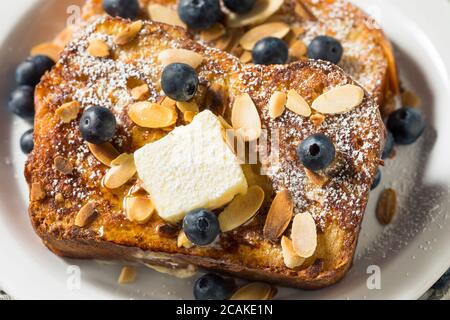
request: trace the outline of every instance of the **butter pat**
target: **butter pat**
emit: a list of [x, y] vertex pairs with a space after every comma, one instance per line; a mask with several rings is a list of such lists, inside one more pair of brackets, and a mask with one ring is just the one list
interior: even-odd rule
[[202, 208], [213, 210], [228, 204], [237, 194], [246, 194], [248, 187], [247, 182], [238, 159], [226, 143], [223, 137], [221, 124], [218, 118], [210, 111], [204, 111], [196, 116], [191, 124], [177, 128], [164, 138], [156, 142], [148, 144], [135, 152], [135, 161], [139, 177], [143, 182], [144, 187], [149, 194], [160, 217], [168, 222], [177, 223], [190, 211]]

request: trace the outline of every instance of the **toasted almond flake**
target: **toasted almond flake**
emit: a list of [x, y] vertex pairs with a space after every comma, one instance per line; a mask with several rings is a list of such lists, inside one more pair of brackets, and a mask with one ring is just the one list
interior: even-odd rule
[[139, 102], [134, 104], [129, 107], [128, 114], [132, 121], [138, 125], [145, 128], [164, 128], [169, 127], [175, 124], [177, 120], [178, 116], [177, 112], [173, 109], [154, 103], [146, 102]]
[[114, 37], [114, 43], [118, 45], [125, 45], [135, 39], [141, 30], [143, 26], [143, 22], [139, 20], [129, 24]]
[[33, 47], [31, 51], [31, 55], [33, 56], [40, 55], [44, 55], [50, 58], [55, 62], [59, 61], [59, 56], [62, 51], [63, 51], [63, 47], [60, 46], [54, 43], [52, 43], [46, 42], [48, 43], [43, 43]]
[[287, 97], [285, 93], [278, 91], [276, 91], [271, 97], [269, 101], [269, 116], [273, 119], [275, 119], [279, 117], [284, 113], [286, 106], [287, 101]]
[[311, 257], [314, 253], [317, 247], [317, 234], [316, 225], [314, 220], [310, 213], [298, 213], [294, 218], [292, 226], [292, 232], [291, 236], [294, 250], [299, 257], [307, 258]]
[[221, 116], [218, 117], [218, 118], [222, 125], [224, 129], [230, 130], [234, 128]]
[[71, 163], [66, 158], [59, 156], [58, 156], [54, 158], [54, 165], [56, 170], [63, 174], [68, 175], [72, 173], [74, 168], [73, 167]]
[[263, 189], [258, 186], [251, 186], [245, 195], [237, 195], [234, 199], [224, 210], [218, 217], [220, 224], [222, 232], [228, 232], [233, 230], [243, 225], [252, 219], [256, 215], [262, 204], [264, 200], [265, 195]]
[[149, 88], [147, 84], [143, 84], [132, 89], [131, 92], [133, 99], [137, 100], [137, 101], [145, 99], [149, 94]]
[[296, 14], [301, 18], [307, 21], [313, 21], [317, 20], [317, 19], [311, 11], [300, 1], [298, 2], [297, 2], [294, 9]]
[[126, 198], [125, 202], [127, 218], [131, 221], [140, 224], [146, 224], [150, 219], [155, 211], [155, 208], [151, 200], [146, 196], [131, 196]]
[[334, 88], [318, 97], [312, 104], [312, 108], [317, 111], [324, 114], [340, 114], [345, 113], [350, 111], [361, 104], [364, 98], [364, 91], [361, 87], [354, 85], [345, 85]]
[[176, 101], [168, 97], [164, 97], [164, 98], [160, 104], [161, 104], [161, 106], [173, 109], [175, 109], [176, 105]]
[[287, 100], [286, 107], [293, 112], [297, 114], [305, 117], [309, 117], [310, 116], [312, 112], [310, 107], [306, 100], [296, 91], [296, 90], [292, 89], [287, 93]]
[[93, 156], [99, 161], [103, 164], [107, 166], [111, 166], [111, 162], [120, 156], [120, 154], [114, 146], [110, 143], [106, 143], [98, 145], [94, 144], [88, 143], [88, 147]]
[[184, 121], [188, 123], [191, 123], [195, 117], [198, 113], [196, 112], [191, 111], [187, 111], [183, 113], [184, 117]]
[[186, 28], [186, 26], [179, 17], [177, 11], [169, 7], [158, 4], [150, 4], [148, 7], [148, 12], [150, 19], [156, 22], [160, 22], [165, 23], [171, 25], [178, 26], [184, 28]]
[[378, 200], [376, 211], [376, 214], [379, 222], [383, 225], [388, 225], [392, 220], [397, 210], [397, 196], [395, 190], [391, 189], [385, 189], [381, 194]]
[[94, 57], [104, 58], [109, 56], [110, 54], [110, 49], [107, 43], [106, 43], [102, 40], [98, 39], [94, 39], [89, 41], [89, 45], [87, 49], [88, 54]]
[[253, 141], [258, 139], [262, 133], [262, 129], [261, 120], [255, 105], [251, 97], [246, 93], [240, 96], [236, 97], [233, 105], [232, 114], [232, 126], [243, 139], [245, 141]]
[[75, 101], [71, 101], [71, 102], [66, 103], [61, 106], [55, 111], [56, 115], [60, 118], [63, 123], [69, 123], [77, 118], [80, 111], [80, 106], [79, 102]]
[[184, 113], [189, 111], [192, 112], [199, 113], [200, 111], [198, 104], [195, 102], [177, 102], [176, 105], [179, 110]]
[[38, 201], [42, 200], [46, 198], [46, 194], [44, 189], [43, 188], [40, 183], [32, 183], [30, 193], [30, 197], [31, 201]]
[[244, 51], [240, 57], [240, 62], [244, 63], [248, 63], [252, 62], [253, 59], [252, 54], [250, 51]]
[[92, 223], [96, 215], [96, 209], [95, 211], [96, 203], [91, 201], [84, 205], [79, 211], [76, 216], [75, 221], [75, 226], [82, 228], [86, 227]]
[[292, 219], [294, 206], [291, 194], [288, 189], [284, 189], [277, 194], [273, 201], [267, 216], [263, 231], [263, 234], [265, 238], [275, 242], [277, 241], [286, 230], [288, 226]]
[[178, 234], [177, 245], [180, 248], [184, 248], [189, 249], [193, 247], [194, 245], [189, 240], [186, 235], [184, 231], [180, 231], [179, 236]]
[[295, 40], [291, 45], [289, 51], [290, 56], [295, 58], [300, 59], [306, 56], [308, 49], [305, 43], [301, 40]]
[[116, 189], [122, 186], [128, 182], [136, 173], [136, 169], [133, 155], [129, 154], [123, 154], [111, 163], [112, 166], [105, 175], [103, 183], [106, 188], [111, 189]]
[[269, 285], [264, 283], [251, 283], [241, 288], [235, 293], [233, 295], [229, 300], [249, 300], [253, 301], [262, 300], [271, 300], [275, 295], [277, 291], [276, 289]]
[[296, 268], [300, 266], [305, 262], [305, 258], [303, 258], [297, 255], [294, 250], [292, 242], [289, 238], [283, 236], [281, 240], [282, 253], [284, 262], [287, 268], [293, 269]]
[[137, 275], [137, 271], [134, 267], [126, 266], [122, 268], [120, 275], [118, 279], [118, 283], [121, 285], [123, 285], [133, 283], [135, 282]]
[[317, 113], [315, 114], [313, 114], [310, 118], [311, 122], [317, 127], [320, 127], [324, 121], [325, 120], [325, 116], [323, 114]]
[[235, 14], [229, 14], [227, 22], [227, 26], [231, 28], [237, 28], [246, 26], [251, 25], [255, 25], [263, 22], [279, 10], [283, 4], [284, 0], [257, 0], [252, 10], [248, 13], [243, 15]]
[[189, 65], [195, 69], [202, 64], [204, 59], [202, 55], [193, 51], [184, 49], [166, 49], [159, 54], [158, 59], [164, 66], [174, 63], [183, 63]]
[[242, 36], [240, 40], [240, 45], [246, 50], [252, 50], [257, 42], [262, 39], [268, 37], [274, 37], [282, 39], [284, 37], [289, 33], [290, 27], [286, 23], [280, 22], [272, 22], [270, 23], [266, 23], [258, 26], [251, 29]]
[[329, 180], [327, 177], [305, 168], [305, 172], [307, 177], [308, 177], [310, 183], [321, 188], [324, 187]]
[[303, 27], [299, 26], [293, 26], [291, 29], [294, 35], [295, 36], [297, 37], [303, 34], [304, 34], [305, 30]]
[[71, 27], [67, 27], [64, 29], [59, 33], [56, 36], [53, 40], [53, 43], [60, 47], [62, 52], [62, 48], [64, 48], [73, 38], [73, 34], [72, 29]]
[[216, 40], [222, 36], [226, 33], [226, 31], [225, 27], [221, 24], [218, 23], [208, 29], [204, 30], [200, 32], [200, 38], [204, 41], [208, 42]]
[[215, 46], [216, 48], [224, 51], [230, 48], [234, 38], [233, 34], [231, 32], [227, 33], [223, 36], [216, 40]]

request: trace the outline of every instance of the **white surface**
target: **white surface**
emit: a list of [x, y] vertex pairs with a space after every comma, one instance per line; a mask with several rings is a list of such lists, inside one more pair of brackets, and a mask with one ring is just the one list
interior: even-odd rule
[[[412, 147], [398, 147], [396, 161], [390, 161], [383, 173], [382, 185], [372, 194], [365, 218], [353, 269], [343, 281], [337, 285], [320, 291], [308, 292], [293, 290], [281, 290], [278, 298], [314, 299], [321, 298], [343, 299], [347, 298], [364, 299], [414, 299], [420, 297], [450, 265], [450, 225], [449, 220], [450, 198], [449, 186], [450, 176], [448, 141], [450, 137], [450, 107], [450, 39], [447, 34], [450, 29], [450, 18], [450, 6], [446, 0], [355, 0], [376, 16], [397, 48], [402, 79], [422, 97], [425, 111], [430, 126], [422, 138]], [[27, 126], [19, 120], [8, 115], [4, 108], [0, 108], [0, 171], [1, 175], [0, 194], [0, 287], [17, 299], [36, 298], [76, 299], [87, 298], [107, 299], [154, 298], [192, 298], [192, 283], [144, 270], [139, 273], [138, 283], [121, 287], [115, 284], [121, 267], [88, 262], [72, 261], [58, 258], [45, 249], [31, 228], [26, 212], [26, 189], [22, 174], [24, 158], [20, 153], [18, 143], [20, 135]], [[8, 94], [13, 86], [13, 71], [18, 62], [26, 56], [30, 46], [51, 37], [52, 31], [61, 26], [66, 6], [74, 1], [58, 0], [32, 1], [28, 0], [0, 1], [0, 9], [4, 14], [0, 23], [0, 69], [1, 75], [0, 96], [5, 107]], [[392, 225], [384, 229], [377, 223], [374, 214], [374, 203], [381, 189], [391, 186], [399, 192], [400, 211]], [[368, 290], [366, 270], [371, 264], [381, 267], [381, 290]], [[70, 291], [72, 269], [67, 269], [71, 264], [81, 267], [81, 289]], [[38, 1], [40, 5], [30, 10]]]
[[[188, 212], [198, 208], [217, 209], [232, 201], [237, 194], [245, 194], [248, 188], [246, 180], [238, 159], [224, 140], [222, 132], [223, 128], [217, 117], [210, 110], [206, 110], [196, 116], [191, 124], [177, 128], [164, 138], [153, 143], [148, 144], [135, 152], [135, 161], [138, 173], [159, 214], [164, 220], [176, 223], [180, 222]], [[198, 155], [209, 155], [206, 157], [198, 157]]]

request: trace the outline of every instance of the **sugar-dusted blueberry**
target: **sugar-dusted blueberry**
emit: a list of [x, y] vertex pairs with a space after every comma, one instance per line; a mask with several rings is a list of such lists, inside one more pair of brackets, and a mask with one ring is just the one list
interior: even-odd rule
[[109, 109], [102, 107], [97, 106], [93, 106], [86, 109], [83, 114], [80, 120], [79, 127], [83, 139], [90, 143], [95, 144], [100, 144], [105, 143], [109, 141], [115, 136], [117, 123], [114, 115]]
[[40, 82], [41, 77], [55, 65], [54, 61], [48, 57], [44, 55], [38, 55], [29, 57], [24, 61], [17, 67], [15, 77], [18, 85], [26, 85], [34, 87]]
[[210, 244], [216, 240], [220, 233], [220, 227], [218, 219], [216, 215], [210, 211], [203, 209], [199, 209], [191, 212], [186, 215], [183, 221], [183, 229], [188, 239], [195, 245], [201, 246], [205, 246]]
[[253, 49], [252, 53], [253, 61], [256, 64], [268, 65], [277, 64], [284, 64], [288, 62], [289, 54], [289, 50], [286, 42], [280, 39], [273, 37], [267, 37], [257, 42]]
[[343, 48], [340, 42], [332, 37], [326, 36], [318, 36], [312, 40], [308, 48], [308, 57], [311, 59], [328, 61], [337, 65], [341, 60], [343, 53]]
[[190, 66], [186, 64], [180, 63], [176, 63], [166, 66], [162, 74], [161, 84], [164, 92], [167, 96], [174, 100], [184, 102], [192, 99], [195, 95], [197, 91], [199, 83], [199, 79], [197, 74], [195, 70]]
[[211, 27], [219, 21], [222, 15], [220, 4], [219, 0], [180, 0], [178, 8], [178, 13], [180, 18], [189, 28], [199, 30], [203, 29], [207, 29]]
[[333, 143], [330, 138], [329, 138], [323, 134], [315, 134], [305, 139], [299, 146], [297, 150], [297, 154], [299, 158], [303, 164], [306, 168], [313, 171], [317, 171], [322, 170], [326, 168], [332, 163], [335, 158], [336, 151]]

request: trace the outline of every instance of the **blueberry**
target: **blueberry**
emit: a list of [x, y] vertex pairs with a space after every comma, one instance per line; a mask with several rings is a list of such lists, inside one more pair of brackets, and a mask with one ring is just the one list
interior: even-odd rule
[[194, 285], [194, 296], [196, 300], [224, 300], [229, 299], [234, 292], [236, 288], [234, 281], [230, 279], [225, 279], [217, 275], [213, 274], [207, 274], [197, 279]]
[[408, 145], [413, 143], [421, 136], [425, 129], [425, 122], [423, 117], [421, 113], [417, 109], [409, 108], [402, 108], [390, 114], [387, 123], [387, 127], [392, 133], [394, 137], [395, 143], [403, 145]]
[[93, 106], [85, 110], [80, 120], [79, 127], [83, 139], [90, 143], [95, 144], [100, 144], [105, 143], [109, 141], [115, 136], [117, 123], [114, 115], [109, 109], [102, 107], [97, 106]]
[[195, 210], [187, 214], [183, 221], [183, 229], [188, 239], [194, 244], [200, 246], [205, 246], [211, 244], [217, 238], [220, 233], [220, 226], [217, 218], [215, 214], [207, 210], [203, 209], [198, 209], [200, 210]]
[[245, 14], [251, 11], [256, 1], [257, 0], [224, 0], [224, 3], [227, 8], [231, 11], [240, 14]]
[[381, 172], [378, 168], [375, 178], [371, 187], [371, 191], [372, 190], [376, 189], [379, 185], [380, 184], [382, 175], [381, 176]]
[[125, 19], [129, 19], [133, 20], [137, 18], [140, 9], [139, 5], [138, 0], [103, 0], [103, 8], [105, 12], [114, 17], [120, 17]]
[[8, 107], [9, 111], [15, 114], [24, 119], [29, 120], [33, 120], [35, 112], [34, 105], [34, 88], [30, 86], [20, 86], [11, 93], [10, 99], [8, 103]]
[[308, 48], [308, 57], [311, 59], [328, 61], [337, 65], [341, 60], [343, 53], [343, 48], [340, 42], [332, 37], [326, 36], [319, 36], [314, 38], [310, 44]]
[[211, 27], [218, 22], [221, 18], [222, 14], [219, 0], [180, 0], [178, 8], [178, 13], [181, 20], [190, 28], [199, 30], [202, 29], [207, 29]]
[[18, 85], [26, 85], [34, 87], [40, 82], [42, 76], [48, 71], [55, 65], [54, 61], [48, 57], [43, 55], [36, 55], [28, 58], [24, 61], [17, 67], [15, 77]]
[[387, 131], [387, 135], [385, 145], [385, 147], [382, 155], [382, 159], [384, 160], [388, 158], [389, 158], [393, 151], [395, 142], [393, 134], [389, 131]]
[[23, 134], [20, 140], [20, 146], [23, 153], [27, 154], [31, 153], [34, 148], [34, 129], [30, 129]]
[[267, 37], [257, 42], [253, 49], [252, 53], [253, 61], [256, 64], [268, 65], [277, 64], [283, 64], [287, 63], [289, 56], [289, 50], [287, 44], [283, 40], [273, 37]]
[[176, 101], [182, 101], [182, 102], [190, 100], [194, 97], [196, 93], [198, 88], [199, 82], [198, 76], [195, 70], [190, 66], [186, 64], [180, 63], [175, 63], [167, 66], [164, 70], [162, 76], [161, 82], [162, 88], [166, 95]]
[[303, 141], [298, 147], [297, 154], [304, 166], [308, 169], [314, 171], [318, 171], [326, 168], [332, 163], [335, 158], [336, 151], [333, 142], [326, 136], [322, 134], [314, 134]]

